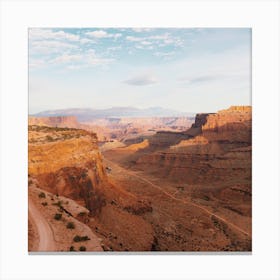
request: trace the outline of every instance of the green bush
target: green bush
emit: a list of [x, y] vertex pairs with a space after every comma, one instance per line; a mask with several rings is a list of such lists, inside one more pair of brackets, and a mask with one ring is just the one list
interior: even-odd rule
[[75, 227], [74, 223], [72, 222], [68, 222], [66, 227], [69, 229], [74, 229]]
[[46, 198], [46, 196], [44, 192], [42, 192], [37, 196], [40, 198]]
[[86, 247], [84, 246], [82, 246], [78, 249], [81, 251], [86, 251]]
[[62, 214], [61, 213], [57, 213], [54, 215], [54, 219], [57, 220], [61, 220], [62, 216]]

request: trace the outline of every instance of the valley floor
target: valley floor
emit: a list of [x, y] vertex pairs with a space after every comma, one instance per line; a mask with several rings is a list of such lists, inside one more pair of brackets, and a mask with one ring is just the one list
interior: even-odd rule
[[146, 199], [151, 202], [153, 212], [143, 214], [143, 218], [151, 224], [155, 232], [156, 242], [153, 249], [163, 251], [251, 251], [251, 217], [241, 215], [222, 206], [219, 199], [213, 197], [208, 201], [196, 198], [193, 194], [192, 189], [200, 189], [202, 193], [208, 194], [209, 191], [203, 190], [203, 186], [192, 186], [173, 183], [159, 177], [152, 176], [142, 171], [137, 171], [121, 167], [119, 163], [121, 157], [114, 158], [114, 153], [106, 152], [104, 159], [104, 165], [110, 167], [110, 171], [108, 174], [109, 180], [115, 185], [120, 186], [129, 192], [135, 195]]

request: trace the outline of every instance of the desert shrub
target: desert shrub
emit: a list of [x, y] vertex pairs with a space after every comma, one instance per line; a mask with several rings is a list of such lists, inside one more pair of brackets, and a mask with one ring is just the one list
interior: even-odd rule
[[74, 242], [80, 242], [81, 241], [81, 237], [78, 235], [76, 235], [73, 239]]
[[63, 206], [62, 205], [62, 201], [59, 200], [58, 202], [51, 204], [59, 207]]
[[73, 239], [74, 242], [78, 242], [90, 240], [91, 239], [87, 236], [82, 236], [76, 235]]
[[73, 247], [72, 245], [69, 249], [69, 251], [75, 251], [74, 245]]
[[49, 204], [46, 202], [41, 203], [43, 206], [47, 206]]
[[61, 220], [62, 216], [62, 214], [61, 213], [57, 213], [54, 215], [54, 219], [57, 220]]
[[75, 227], [74, 223], [72, 222], [68, 222], [66, 227], [69, 229], [74, 229]]
[[87, 236], [82, 236], [81, 239], [82, 241], [86, 241], [91, 239]]
[[86, 212], [81, 212], [77, 215], [80, 217], [82, 217], [86, 216]]
[[40, 198], [46, 198], [46, 196], [44, 192], [42, 192], [37, 196]]
[[86, 251], [86, 247], [84, 246], [82, 246], [78, 249], [81, 251]]

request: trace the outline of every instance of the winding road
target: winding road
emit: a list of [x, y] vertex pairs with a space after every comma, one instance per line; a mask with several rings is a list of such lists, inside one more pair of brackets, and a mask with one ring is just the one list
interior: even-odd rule
[[132, 171], [126, 169], [111, 161], [104, 157], [103, 158], [104, 161], [109, 163], [109, 165], [113, 166], [116, 168], [118, 168], [127, 174], [128, 174], [145, 182], [154, 188], [155, 188], [168, 197], [174, 200], [182, 203], [188, 205], [192, 205], [190, 206], [196, 207], [205, 212], [211, 217], [214, 217], [241, 233], [251, 238], [251, 235], [247, 232], [241, 228], [226, 219], [202, 206], [195, 203], [194, 202], [183, 199], [176, 198], [175, 196], [168, 192], [164, 190], [159, 186], [155, 184], [146, 178], [143, 177], [143, 175], [139, 175]]
[[48, 251], [55, 251], [56, 246], [55, 245], [53, 234], [51, 227], [47, 221], [37, 208], [34, 203], [30, 198], [28, 204], [28, 209], [29, 217], [32, 221], [36, 227], [37, 232], [38, 232], [39, 239], [38, 248], [35, 250], [39, 252]]

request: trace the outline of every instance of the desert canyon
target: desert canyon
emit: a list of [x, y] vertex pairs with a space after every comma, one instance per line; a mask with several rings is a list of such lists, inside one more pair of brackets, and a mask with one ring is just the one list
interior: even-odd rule
[[251, 106], [233, 106], [216, 112], [174, 116], [170, 111], [154, 116], [147, 111], [143, 117], [138, 111], [119, 108], [110, 113], [76, 110], [45, 112], [29, 117], [28, 132], [28, 213], [28, 252], [113, 251], [130, 251], [134, 252], [149, 251], [189, 252], [198, 251], [211, 252], [240, 251], [247, 252], [252, 250], [252, 110]]

